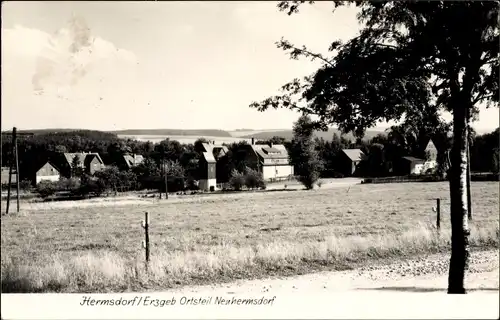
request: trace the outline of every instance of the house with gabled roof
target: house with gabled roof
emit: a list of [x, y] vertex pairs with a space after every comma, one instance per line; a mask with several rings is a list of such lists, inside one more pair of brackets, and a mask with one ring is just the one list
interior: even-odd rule
[[[9, 179], [9, 177], [10, 167], [1, 167], [1, 184], [4, 185], [8, 185]], [[13, 184], [17, 182], [17, 175], [15, 170], [13, 167], [13, 170], [11, 178], [11, 183]]]
[[121, 169], [127, 170], [137, 166], [144, 162], [144, 158], [142, 155], [134, 154], [129, 154], [127, 153], [122, 155], [122, 156], [118, 158], [115, 164]]
[[422, 159], [410, 156], [405, 156], [403, 157], [402, 158], [402, 165], [401, 169], [404, 174], [421, 174], [424, 166], [425, 160], [426, 159]]
[[50, 181], [54, 182], [59, 180], [61, 176], [60, 173], [59, 168], [58, 170], [57, 166], [50, 160], [46, 162], [35, 172], [35, 176], [34, 180], [36, 185], [42, 181]]
[[215, 142], [210, 142], [208, 143], [202, 143], [203, 150], [200, 150], [199, 173], [199, 189], [207, 191], [213, 191], [216, 189], [217, 179], [217, 161], [226, 155], [229, 149], [226, 146], [215, 144]]
[[241, 147], [245, 153], [245, 162], [246, 166], [261, 173], [264, 180], [269, 181], [277, 181], [286, 179], [292, 177], [294, 174], [294, 167], [290, 164], [288, 151], [284, 145], [271, 143], [267, 144], [255, 144], [255, 140], [253, 139], [251, 145], [242, 145]]
[[92, 175], [96, 172], [104, 169], [105, 165], [99, 154], [95, 153], [80, 152], [78, 153], [59, 153], [51, 158], [50, 161], [58, 168], [60, 173], [62, 177], [70, 178], [72, 174], [73, 165], [75, 160], [73, 159], [78, 158], [79, 167], [86, 173]]
[[359, 167], [362, 162], [366, 160], [366, 155], [359, 149], [341, 149], [341, 155], [339, 158], [340, 163], [339, 166], [343, 175], [345, 176], [353, 176], [357, 175]]

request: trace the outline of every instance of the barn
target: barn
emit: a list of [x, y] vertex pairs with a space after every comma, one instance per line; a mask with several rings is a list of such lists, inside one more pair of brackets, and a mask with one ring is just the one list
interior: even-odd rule
[[346, 176], [353, 176], [357, 175], [357, 173], [360, 163], [366, 159], [365, 154], [359, 149], [342, 149], [340, 160], [340, 166], [342, 173]]
[[35, 174], [35, 178], [36, 184], [40, 183], [42, 181], [58, 181], [60, 178], [60, 173], [59, 171], [54, 164], [49, 161], [47, 161], [42, 167], [37, 170]]

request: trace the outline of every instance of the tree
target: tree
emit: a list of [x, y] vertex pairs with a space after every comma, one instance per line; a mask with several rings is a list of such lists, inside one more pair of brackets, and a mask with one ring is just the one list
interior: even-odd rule
[[[443, 109], [453, 114], [453, 143], [451, 152], [450, 189], [452, 236], [451, 254], [448, 284], [448, 293], [465, 293], [464, 280], [469, 254], [469, 234], [466, 190], [467, 146], [468, 128], [472, 117], [478, 112], [477, 105], [481, 103], [498, 107], [499, 53], [498, 5], [494, 2], [457, 2], [403, 1], [397, 2], [355, 2], [360, 11], [357, 18], [363, 25], [358, 35], [347, 42], [335, 41], [330, 46], [333, 58], [312, 52], [305, 47], [300, 48], [283, 39], [276, 44], [289, 53], [292, 59], [301, 56], [320, 60], [324, 63], [314, 74], [303, 79], [295, 79], [282, 87], [284, 93], [250, 105], [262, 111], [270, 107], [277, 108], [282, 107], [317, 116], [316, 127], [325, 129], [331, 124], [337, 124], [344, 133], [353, 131], [356, 136], [362, 136], [367, 128], [375, 125], [377, 121], [385, 121], [417, 118], [422, 119], [421, 113], [434, 114]], [[279, 2], [278, 7], [289, 14], [296, 13], [303, 1]], [[335, 2], [336, 8], [349, 2]]]
[[385, 169], [384, 165], [385, 161], [384, 152], [384, 145], [379, 143], [374, 143], [369, 146], [368, 159], [368, 175], [374, 177], [379, 177], [385, 175]]
[[235, 169], [233, 169], [232, 173], [231, 171], [231, 176], [229, 180], [229, 183], [232, 188], [236, 191], [240, 191], [245, 184], [245, 179], [244, 174], [240, 172]]
[[302, 114], [294, 125], [293, 130], [293, 137], [289, 153], [290, 164], [294, 166], [294, 170], [298, 180], [310, 191], [319, 178], [323, 166], [314, 147], [313, 136], [314, 132], [312, 122], [309, 116]]
[[265, 188], [266, 184], [261, 173], [257, 171], [247, 167], [244, 174], [245, 183], [244, 183], [247, 188], [250, 189], [261, 188]]
[[82, 163], [80, 158], [79, 155], [75, 155], [72, 160], [71, 167], [71, 173], [73, 177], [81, 177], [83, 173]]

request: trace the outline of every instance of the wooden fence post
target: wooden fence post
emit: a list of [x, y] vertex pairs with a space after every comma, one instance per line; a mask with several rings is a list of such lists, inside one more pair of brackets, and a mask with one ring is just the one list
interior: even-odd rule
[[438, 231], [440, 230], [440, 198], [435, 199], [437, 200], [436, 212], [437, 214], [436, 226]]
[[143, 246], [145, 249], [146, 269], [147, 270], [150, 258], [150, 254], [149, 237], [149, 213], [147, 212], [145, 212], [145, 220], [142, 221], [142, 227], [144, 228], [145, 234], [145, 241], [143, 242]]

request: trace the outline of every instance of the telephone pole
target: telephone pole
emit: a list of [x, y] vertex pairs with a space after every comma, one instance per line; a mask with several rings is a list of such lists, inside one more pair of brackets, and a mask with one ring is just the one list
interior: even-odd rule
[[12, 137], [12, 154], [10, 164], [9, 173], [8, 186], [8, 190], [6, 208], [6, 214], [9, 213], [11, 193], [12, 178], [14, 163], [15, 165], [16, 176], [17, 198], [17, 213], [20, 209], [20, 202], [19, 187], [20, 189], [19, 180], [19, 167], [17, 141], [17, 128], [13, 126]]

